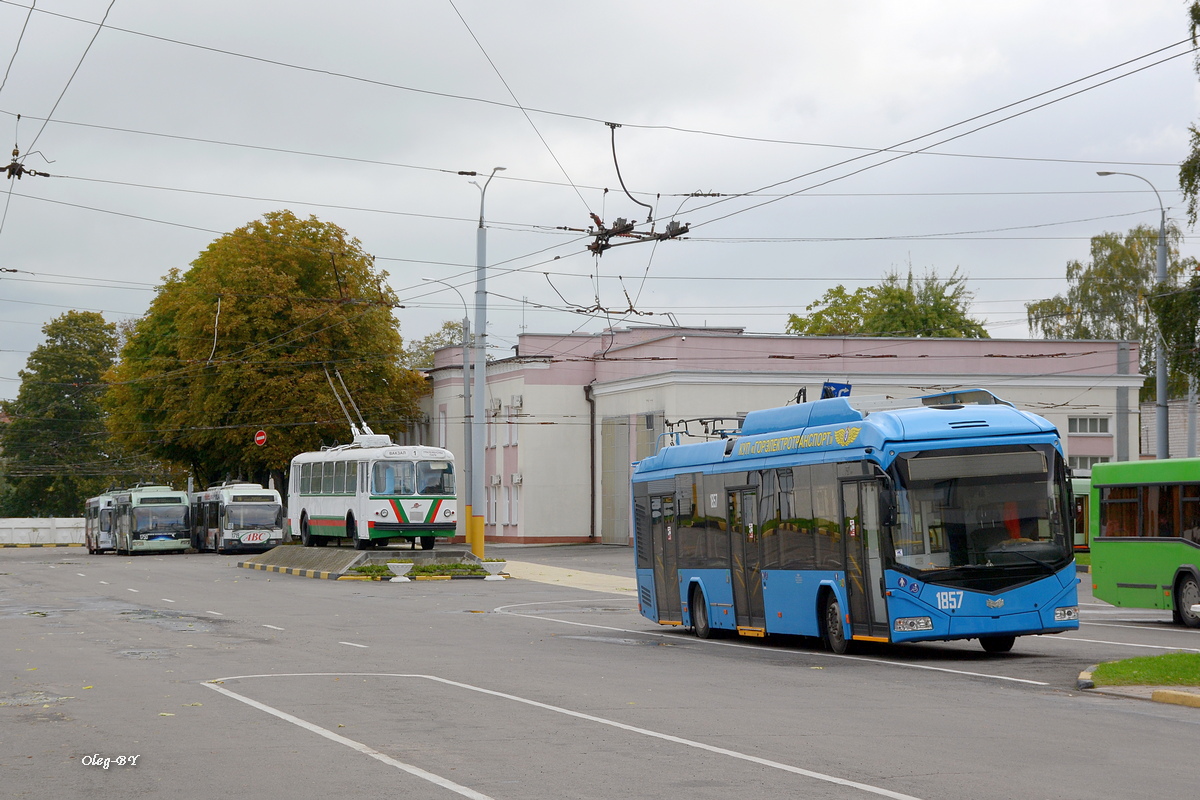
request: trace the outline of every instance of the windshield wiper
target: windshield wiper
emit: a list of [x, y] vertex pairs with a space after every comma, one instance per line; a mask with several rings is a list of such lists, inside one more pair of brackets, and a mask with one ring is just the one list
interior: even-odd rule
[[989, 559], [993, 555], [1001, 554], [1004, 555], [1018, 555], [1031, 561], [1042, 567], [1050, 574], [1055, 574], [1055, 569], [1051, 564], [1018, 549], [1005, 549], [989, 555]]

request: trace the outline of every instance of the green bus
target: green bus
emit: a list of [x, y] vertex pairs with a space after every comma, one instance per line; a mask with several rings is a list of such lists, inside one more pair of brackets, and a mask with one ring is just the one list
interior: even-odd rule
[[1175, 622], [1194, 628], [1200, 627], [1200, 614], [1192, 608], [1200, 604], [1200, 458], [1098, 463], [1093, 466], [1091, 478], [1091, 572], [1094, 597], [1121, 607], [1171, 609]]

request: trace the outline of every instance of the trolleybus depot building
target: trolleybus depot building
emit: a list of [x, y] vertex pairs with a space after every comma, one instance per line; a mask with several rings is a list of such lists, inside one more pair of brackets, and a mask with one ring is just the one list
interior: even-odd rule
[[[656, 452], [662, 435], [674, 430], [702, 434], [707, 419], [708, 430], [735, 428], [746, 412], [820, 398], [825, 383], [850, 385], [850, 398], [900, 398], [981, 387], [1021, 409], [1044, 416], [1059, 429], [1070, 466], [1084, 469], [1099, 461], [1135, 461], [1139, 456], [1139, 355], [1136, 341], [815, 337], [747, 335], [739, 328], [628, 328], [591, 334], [521, 334], [513, 356], [488, 362], [486, 379], [485, 532], [488, 542], [517, 543], [598, 542], [631, 545], [629, 488], [632, 463]], [[444, 447], [454, 452], [460, 470], [459, 503], [468, 491], [462, 470], [466, 448], [461, 346], [439, 349], [430, 376], [432, 393], [423, 400], [426, 422], [408, 435], [420, 443]], [[464, 509], [460, 507], [458, 541], [462, 541]], [[701, 440], [684, 434], [681, 442]]]

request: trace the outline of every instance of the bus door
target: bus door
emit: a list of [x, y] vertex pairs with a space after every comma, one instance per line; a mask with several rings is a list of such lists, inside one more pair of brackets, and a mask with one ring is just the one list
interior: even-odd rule
[[731, 553], [731, 570], [733, 578], [734, 602], [738, 627], [765, 630], [765, 613], [761, 570], [762, 564], [760, 540], [761, 536], [757, 516], [757, 489], [735, 490], [727, 492], [727, 517], [729, 526]]
[[655, 562], [654, 569], [659, 622], [683, 622], [679, 584], [676, 539], [675, 497], [669, 496], [650, 496], [650, 514], [652, 543]]
[[878, 638], [883, 641], [889, 641], [888, 620], [883, 591], [881, 549], [880, 490], [877, 481], [848, 481], [841, 484], [846, 578], [846, 590], [850, 607], [851, 625], [850, 633], [855, 637]]

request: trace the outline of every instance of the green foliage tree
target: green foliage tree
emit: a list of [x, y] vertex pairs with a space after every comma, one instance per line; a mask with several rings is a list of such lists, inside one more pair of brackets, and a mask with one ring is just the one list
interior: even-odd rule
[[[1194, 226], [1197, 220], [1198, 202], [1200, 195], [1200, 131], [1194, 124], [1189, 126], [1190, 135], [1189, 152], [1185, 159], [1181, 162], [1179, 174], [1179, 183], [1181, 191], [1187, 202], [1188, 221], [1190, 226]], [[1200, 44], [1200, 0], [1193, 0], [1188, 9], [1191, 36], [1193, 45]], [[1200, 56], [1195, 63], [1196, 70], [1200, 75]]]
[[[1158, 226], [1140, 225], [1123, 234], [1107, 232], [1091, 238], [1090, 260], [1086, 263], [1075, 260], [1068, 262], [1066, 271], [1067, 293], [1025, 304], [1030, 334], [1059, 339], [1110, 339], [1142, 342], [1140, 371], [1146, 375], [1154, 375], [1154, 333], [1159, 324], [1150, 300], [1158, 291], [1156, 284]], [[1177, 251], [1182, 233], [1172, 224], [1167, 230], [1168, 260], [1168, 283], [1175, 286], [1183, 274], [1196, 266], [1195, 258], [1180, 259]], [[1142, 399], [1153, 399], [1153, 380], [1149, 378], [1142, 392]], [[1171, 384], [1178, 385], [1178, 377]]]
[[967, 338], [990, 338], [982, 323], [970, 317], [969, 308], [973, 296], [956, 270], [944, 281], [938, 279], [936, 272], [929, 273], [922, 279], [915, 279], [910, 268], [906, 278], [895, 272], [888, 274], [879, 285], [856, 289], [851, 295], [841, 284], [827, 291], [822, 297], [806, 306], [807, 316], [790, 314], [785, 332], [799, 335]]
[[403, 365], [411, 369], [422, 370], [432, 369], [434, 363], [434, 354], [436, 350], [450, 346], [461, 347], [463, 335], [463, 325], [461, 321], [449, 320], [444, 322], [440, 328], [408, 345], [405, 350]]
[[16, 400], [3, 403], [3, 410], [11, 421], [0, 430], [0, 445], [5, 457], [6, 481], [0, 500], [0, 517], [81, 516], [84, 500], [100, 492], [108, 484], [110, 472], [121, 470], [108, 447], [100, 399], [103, 389], [101, 377], [112, 365], [116, 352], [116, 328], [98, 313], [69, 311], [43, 326], [46, 340], [29, 355], [26, 368], [19, 373], [21, 384]]
[[[297, 217], [287, 210], [273, 212], [213, 241], [184, 273], [172, 269], [144, 317], [129, 332], [118, 363], [108, 375], [111, 387], [105, 397], [109, 428], [120, 441], [189, 468], [202, 484], [230, 477], [264, 481], [269, 473], [281, 473], [296, 453], [350, 440], [350, 432], [325, 374], [337, 370], [371, 427], [378, 433], [402, 431], [416, 414], [418, 397], [426, 390], [420, 375], [401, 366], [402, 343], [392, 311], [397, 300], [359, 241], [334, 224]], [[252, 439], [259, 428], [267, 433], [266, 446], [257, 446]]]

